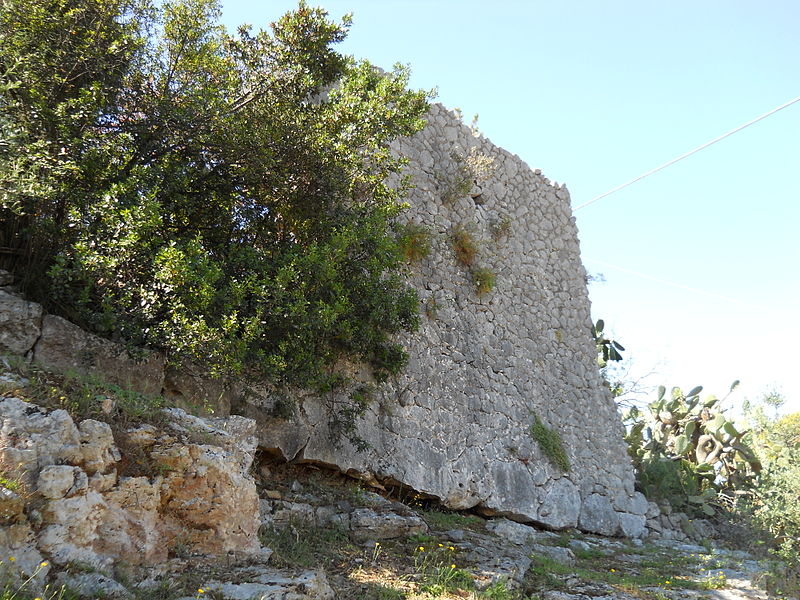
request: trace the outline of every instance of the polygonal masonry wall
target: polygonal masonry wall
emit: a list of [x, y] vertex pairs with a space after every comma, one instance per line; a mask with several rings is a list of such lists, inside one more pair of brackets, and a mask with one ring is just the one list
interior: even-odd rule
[[[324, 406], [314, 398], [305, 398], [294, 425], [262, 418], [261, 444], [279, 449], [289, 459], [326, 463], [398, 482], [441, 499], [449, 508], [477, 507], [557, 528], [578, 526], [587, 531], [638, 536], [644, 532], [645, 500], [633, 490], [634, 479], [615, 405], [598, 375], [584, 268], [580, 260], [577, 232], [566, 187], [553, 184], [513, 155], [478, 136], [442, 105], [431, 106], [427, 126], [412, 138], [395, 142], [393, 151], [408, 158], [414, 188], [409, 195], [408, 222], [423, 226], [430, 234], [430, 254], [414, 265], [413, 283], [421, 294], [423, 311], [421, 330], [405, 339], [411, 360], [402, 375], [379, 388], [377, 398], [357, 432], [371, 446], [365, 453], [331, 443]], [[560, 435], [572, 467], [565, 472], [552, 465], [530, 433], [535, 415]], [[458, 189], [470, 156], [493, 158], [493, 176], [469, 189]], [[456, 258], [453, 237], [460, 232], [474, 241], [478, 251], [471, 267]], [[495, 289], [479, 295], [474, 279], [476, 272], [495, 275]], [[248, 416], [258, 416], [258, 410], [246, 410]]]
[[[424, 130], [393, 145], [393, 150], [409, 159], [408, 173], [415, 187], [409, 193], [407, 219], [429, 231], [431, 252], [413, 266], [412, 281], [422, 296], [422, 327], [403, 339], [411, 357], [403, 374], [379, 387], [365, 417], [357, 423], [357, 433], [370, 447], [361, 453], [346, 441], [333, 442], [330, 432], [330, 400], [297, 393], [297, 413], [289, 422], [275, 416], [276, 396], [204, 379], [201, 369], [165, 369], [163, 357], [152, 355], [143, 363], [131, 359], [115, 344], [92, 336], [57, 316], [42, 315], [41, 307], [0, 290], [0, 351], [27, 355], [53, 370], [74, 370], [108, 376], [114, 382], [147, 393], [160, 393], [181, 405], [215, 403], [218, 415], [232, 411], [256, 419], [260, 448], [280, 452], [287, 460], [328, 464], [366, 479], [400, 483], [458, 510], [475, 507], [558, 529], [572, 527], [607, 535], [644, 536], [647, 501], [633, 489], [634, 478], [616, 408], [597, 371], [586, 284], [568, 192], [529, 168], [523, 161], [475, 134], [443, 106], [433, 105]], [[571, 465], [567, 471], [553, 465], [531, 433], [536, 417], [560, 437]], [[493, 158], [493, 175], [478, 185], [463, 180], [469, 158]], [[474, 242], [477, 252], [469, 267], [457, 258], [453, 240], [457, 233]], [[474, 273], [495, 276], [494, 289], [478, 294]]]

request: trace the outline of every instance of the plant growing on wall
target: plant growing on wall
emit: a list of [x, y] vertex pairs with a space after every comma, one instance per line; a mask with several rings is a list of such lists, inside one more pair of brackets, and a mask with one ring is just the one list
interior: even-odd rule
[[489, 227], [492, 238], [495, 243], [499, 243], [502, 238], [508, 235], [511, 229], [511, 219], [508, 215], [502, 214], [504, 215], [497, 215], [490, 220]]
[[480, 152], [477, 148], [472, 147], [465, 157], [455, 150], [450, 155], [453, 167], [452, 171], [438, 171], [435, 175], [443, 204], [449, 205], [469, 194], [473, 187], [486, 181], [493, 175], [496, 169], [494, 162], [494, 158]]
[[482, 296], [490, 292], [494, 289], [496, 281], [496, 275], [491, 269], [484, 267], [479, 267], [471, 270], [472, 280], [478, 295]]
[[478, 253], [478, 244], [473, 233], [464, 226], [460, 225], [454, 228], [451, 233], [452, 246], [457, 260], [463, 265], [469, 267], [474, 263]]
[[429, 228], [422, 225], [411, 223], [399, 227], [398, 238], [399, 249], [402, 256], [407, 263], [416, 263], [428, 256], [430, 252], [431, 233]]
[[596, 322], [592, 329], [592, 334], [595, 341], [597, 354], [597, 360], [598, 364], [601, 369], [605, 368], [610, 361], [621, 361], [623, 357], [620, 353], [626, 349], [616, 341], [605, 337], [604, 330], [605, 322], [601, 319]]
[[534, 422], [531, 428], [531, 435], [538, 444], [541, 450], [551, 464], [560, 470], [565, 472], [569, 471], [571, 467], [569, 459], [564, 449], [561, 438], [556, 431], [547, 427], [535, 413], [533, 414]]

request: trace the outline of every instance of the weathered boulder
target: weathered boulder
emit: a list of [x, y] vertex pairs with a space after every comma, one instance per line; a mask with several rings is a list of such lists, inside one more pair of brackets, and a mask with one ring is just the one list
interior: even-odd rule
[[626, 513], [619, 513], [618, 516], [621, 534], [626, 537], [635, 538], [642, 538], [647, 534], [646, 519], [643, 515], [638, 515]]
[[0, 289], [0, 353], [9, 353], [19, 355], [25, 355], [35, 344], [41, 332], [42, 318], [43, 311], [41, 305], [23, 299]]
[[379, 513], [369, 508], [360, 508], [353, 511], [350, 516], [351, 537], [356, 541], [363, 541], [406, 537], [427, 532], [429, 527], [419, 516], [413, 515], [406, 516], [393, 513]]
[[[124, 457], [108, 424], [86, 419], [77, 425], [64, 410], [47, 411], [22, 399], [6, 398], [0, 401], [0, 465], [14, 465], [5, 472], [36, 493], [39, 530], [34, 539], [27, 519], [25, 501], [17, 494], [3, 488], [3, 507], [0, 513], [0, 551], [19, 552], [35, 561], [45, 552], [58, 565], [76, 561], [102, 569], [118, 561], [134, 564], [153, 564], [163, 561], [177, 545], [202, 554], [218, 554], [231, 551], [246, 555], [261, 552], [257, 531], [260, 524], [257, 488], [249, 471], [256, 445], [253, 421], [240, 417], [206, 419], [191, 416], [176, 408], [164, 413], [171, 426], [168, 431], [145, 425], [135, 427], [125, 434], [126, 447], [138, 456]], [[120, 469], [134, 459], [157, 466], [157, 470], [146, 476], [119, 476]]]
[[607, 497], [597, 494], [593, 494], [584, 500], [582, 506], [578, 524], [580, 529], [589, 532], [609, 536], [618, 535], [620, 527], [619, 514], [615, 511]]

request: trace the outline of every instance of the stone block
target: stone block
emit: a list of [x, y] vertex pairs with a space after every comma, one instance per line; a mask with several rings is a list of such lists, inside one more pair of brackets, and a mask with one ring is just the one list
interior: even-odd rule
[[597, 494], [593, 494], [584, 500], [579, 518], [578, 527], [583, 531], [609, 536], [613, 536], [618, 534], [620, 528], [619, 515], [613, 508], [607, 497]]
[[16, 355], [24, 355], [33, 348], [41, 332], [43, 310], [41, 305], [23, 299], [0, 289], [0, 353], [8, 353]]
[[46, 368], [63, 373], [73, 371], [83, 375], [92, 375], [119, 387], [141, 393], [148, 396], [161, 396], [164, 379], [164, 358], [161, 354], [152, 352], [140, 359], [132, 357], [123, 346], [88, 333], [63, 318], [47, 314], [43, 319], [41, 335], [34, 349], [34, 361]]
[[643, 515], [636, 515], [628, 513], [620, 513], [618, 516], [619, 519], [620, 529], [623, 536], [633, 538], [640, 538], [645, 536], [647, 532], [646, 519]]

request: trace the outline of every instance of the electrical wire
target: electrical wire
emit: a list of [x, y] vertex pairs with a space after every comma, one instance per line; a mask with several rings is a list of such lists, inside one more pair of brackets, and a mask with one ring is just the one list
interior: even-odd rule
[[665, 285], [718, 299], [748, 307], [755, 308], [755, 306], [738, 299], [696, 288], [686, 285], [655, 277], [623, 267], [592, 258], [586, 258], [585, 260], [635, 276]]
[[635, 178], [612, 189], [574, 208], [573, 212], [577, 211], [595, 202], [627, 187], [686, 158], [730, 136], [800, 101], [800, 96], [795, 98], [748, 122], [736, 128], [725, 133], [720, 136], [677, 157]]

